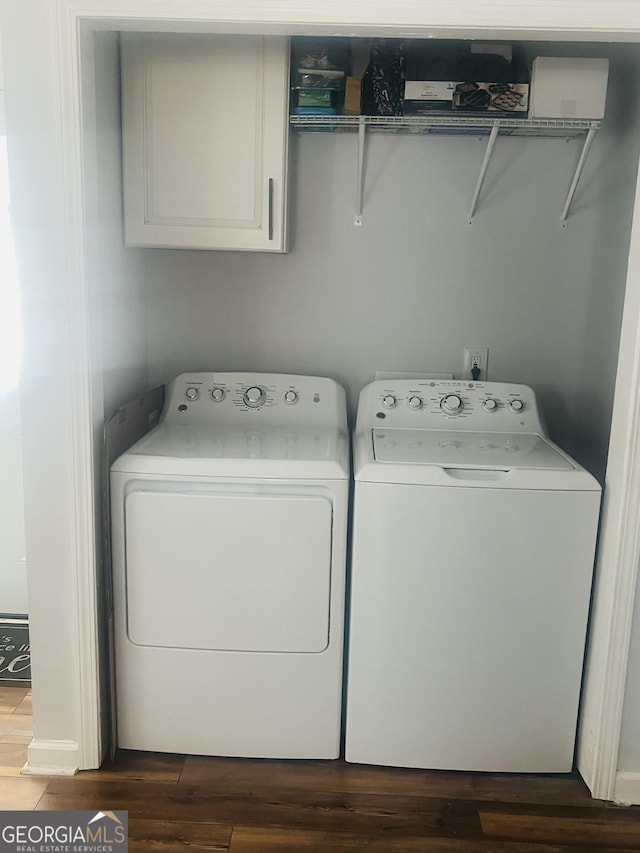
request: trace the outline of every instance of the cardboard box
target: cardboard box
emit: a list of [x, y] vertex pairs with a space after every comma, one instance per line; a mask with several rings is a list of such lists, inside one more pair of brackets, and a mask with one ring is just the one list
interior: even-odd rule
[[453, 111], [480, 115], [490, 112], [497, 115], [510, 115], [515, 113], [527, 115], [529, 84], [511, 83], [457, 82], [447, 81], [406, 81], [405, 90], [404, 111], [405, 115], [445, 114]]
[[439, 112], [450, 112], [452, 108], [453, 95], [456, 83], [452, 81], [420, 81], [406, 80], [405, 84], [404, 101], [404, 115], [412, 115], [431, 114]]
[[590, 119], [600, 119], [604, 117], [609, 65], [609, 59], [548, 57], [541, 56], [536, 58], [532, 64], [530, 117], [541, 118]]
[[345, 82], [344, 103], [344, 115], [360, 115], [361, 93], [361, 79], [354, 77], [347, 77]]

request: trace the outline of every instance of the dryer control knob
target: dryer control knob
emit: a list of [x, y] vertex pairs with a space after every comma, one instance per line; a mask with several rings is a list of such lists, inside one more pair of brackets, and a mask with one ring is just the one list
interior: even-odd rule
[[524, 402], [519, 399], [514, 399], [509, 402], [509, 408], [511, 412], [518, 413], [524, 410]]
[[216, 402], [219, 402], [223, 400], [225, 396], [225, 392], [223, 388], [216, 387], [212, 389], [211, 394], [212, 399]]
[[284, 395], [284, 399], [285, 403], [289, 404], [293, 404], [297, 402], [298, 398], [298, 393], [293, 390], [287, 390]]
[[423, 402], [422, 398], [416, 395], [409, 397], [408, 406], [412, 409], [417, 410], [422, 408]]
[[463, 409], [463, 401], [457, 394], [449, 394], [442, 399], [440, 405], [443, 411], [448, 414], [458, 414]]
[[397, 401], [395, 396], [391, 395], [384, 396], [382, 401], [384, 406], [387, 408], [391, 408], [395, 407]]
[[496, 412], [498, 405], [496, 400], [492, 398], [488, 398], [483, 401], [482, 405], [483, 409], [487, 412]]
[[199, 398], [199, 389], [195, 387], [191, 386], [186, 389], [185, 395], [189, 400], [193, 401]]
[[247, 406], [257, 408], [264, 404], [266, 399], [266, 395], [263, 389], [257, 386], [252, 386], [245, 391], [243, 395], [243, 401]]

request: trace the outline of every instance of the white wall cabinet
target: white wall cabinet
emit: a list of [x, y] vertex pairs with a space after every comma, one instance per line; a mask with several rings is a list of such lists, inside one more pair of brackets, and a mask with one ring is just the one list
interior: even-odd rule
[[122, 34], [123, 154], [126, 243], [141, 246], [286, 252], [286, 195], [289, 69], [289, 39], [282, 37], [160, 33]]

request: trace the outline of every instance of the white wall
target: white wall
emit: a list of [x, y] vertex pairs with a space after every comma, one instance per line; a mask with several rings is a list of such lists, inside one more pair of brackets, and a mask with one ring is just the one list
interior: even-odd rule
[[[20, 435], [20, 405], [19, 392], [16, 386], [8, 388], [0, 377], [0, 613], [25, 615], [28, 611], [26, 571], [21, 446]], [[6, 170], [4, 138], [0, 153], [0, 309], [4, 313], [0, 317], [4, 348], [0, 343], [0, 353], [4, 355], [11, 344], [15, 320], [13, 313], [13, 294], [4, 290], [14, 288], [10, 278], [13, 267], [8, 209], [4, 206], [8, 201], [8, 178]], [[0, 33], [0, 136], [4, 136], [4, 82]], [[0, 375], [6, 365], [1, 364]], [[3, 326], [2, 321], [10, 326]]]
[[35, 735], [39, 740], [71, 745], [69, 751], [75, 755], [79, 729], [78, 711], [81, 701], [77, 654], [74, 647], [76, 586], [74, 567], [77, 546], [73, 512], [73, 437], [69, 414], [72, 409], [68, 296], [69, 271], [65, 251], [65, 206], [62, 185], [62, 148], [58, 125], [57, 57], [53, 40], [53, 5], [40, 1], [27, 10], [14, 4], [1, 5], [5, 78], [11, 190], [25, 333], [22, 375], [22, 436], [24, 455], [25, 523], [29, 561], [29, 593]]
[[[618, 95], [611, 96], [605, 128], [596, 139], [565, 231], [560, 229], [559, 218], [581, 142], [551, 139], [499, 139], [473, 226], [466, 225], [467, 210], [486, 144], [474, 138], [371, 135], [367, 158], [363, 226], [354, 228], [357, 137], [339, 134], [304, 134], [293, 140], [292, 252], [285, 256], [150, 250], [147, 269], [150, 380], [162, 382], [187, 369], [256, 369], [327, 374], [346, 385], [353, 414], [359, 389], [380, 369], [460, 371], [464, 345], [488, 345], [490, 379], [527, 382], [538, 391], [553, 437], [602, 478], [605, 465], [639, 140]], [[618, 51], [612, 50], [612, 90], [638, 85], [638, 70]]]
[[5, 108], [4, 103], [4, 77], [2, 55], [2, 51], [1, 32], [0, 34], [0, 134], [4, 134], [6, 130]]
[[28, 611], [25, 548], [24, 513], [20, 429], [20, 403], [18, 387], [5, 391], [0, 391], [0, 613], [25, 615]]

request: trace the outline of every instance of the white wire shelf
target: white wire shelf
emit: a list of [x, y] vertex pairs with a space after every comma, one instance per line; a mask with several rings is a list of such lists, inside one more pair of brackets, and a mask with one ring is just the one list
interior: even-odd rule
[[539, 119], [479, 116], [436, 115], [386, 117], [378, 116], [333, 116], [311, 115], [290, 115], [290, 124], [300, 132], [319, 129], [331, 131], [356, 131], [363, 123], [367, 130], [373, 130], [415, 133], [455, 133], [459, 132], [489, 134], [494, 127], [498, 127], [499, 135], [575, 136], [586, 133], [591, 129], [597, 130], [602, 122], [597, 120], [575, 119]]
[[569, 210], [595, 134], [602, 124], [599, 120], [579, 119], [545, 119], [455, 115], [383, 117], [375, 116], [347, 116], [291, 115], [289, 124], [299, 132], [311, 132], [358, 131], [358, 155], [355, 224], [362, 225], [365, 154], [365, 140], [369, 131], [399, 133], [465, 135], [488, 137], [487, 147], [468, 211], [467, 218], [468, 224], [472, 224], [484, 180], [496, 141], [499, 136], [559, 137], [566, 139], [583, 135], [585, 137], [582, 149], [560, 217], [561, 228], [565, 228]]

